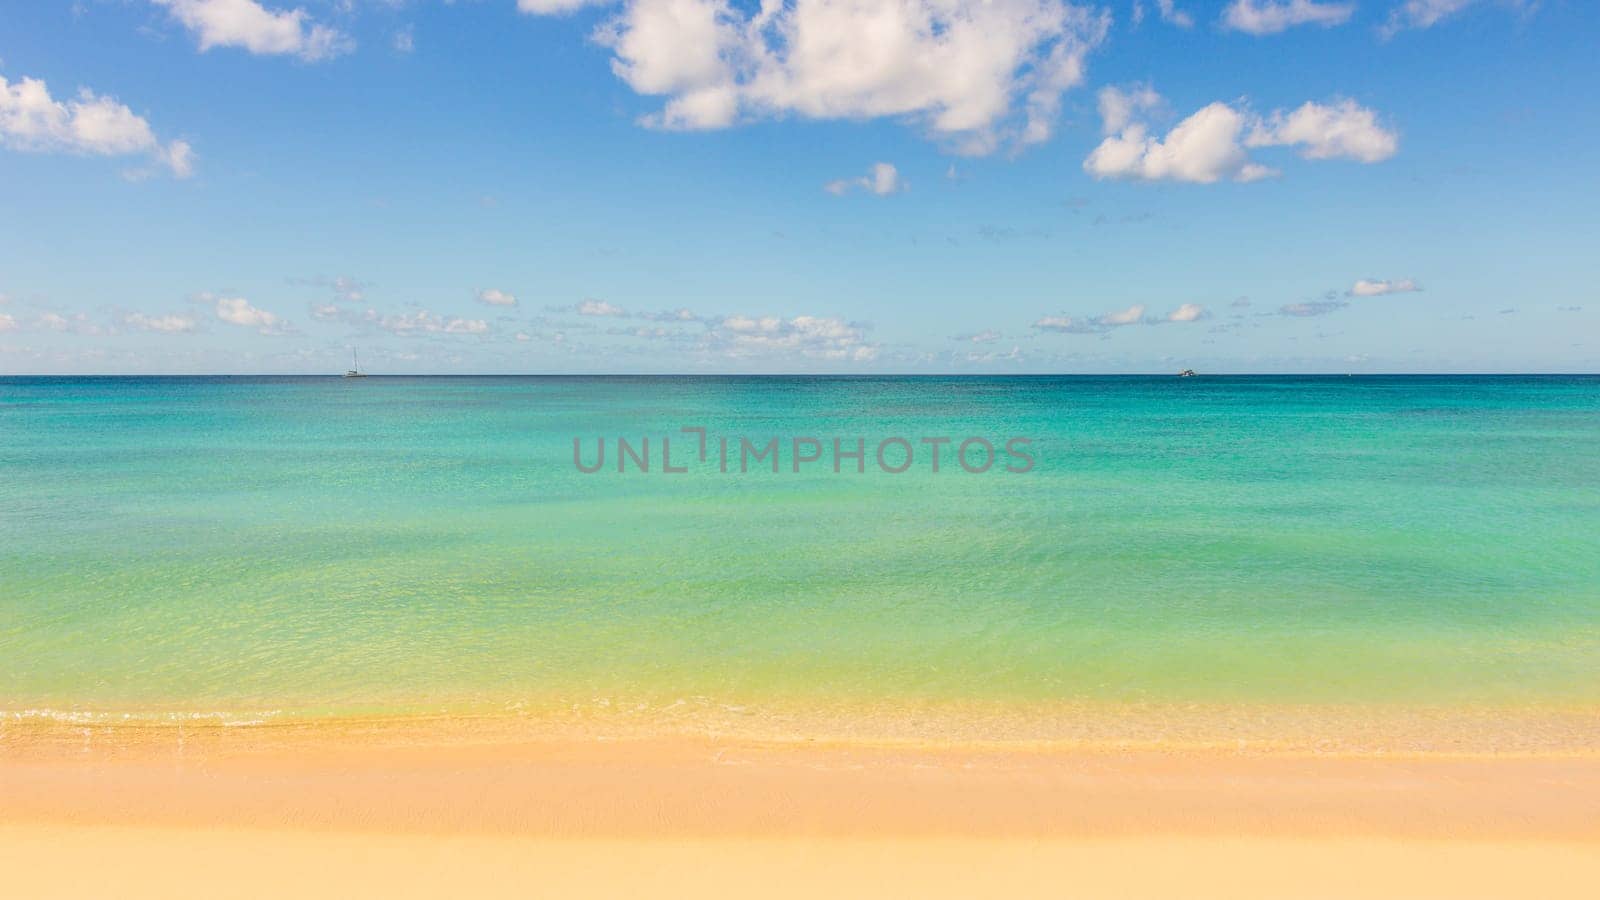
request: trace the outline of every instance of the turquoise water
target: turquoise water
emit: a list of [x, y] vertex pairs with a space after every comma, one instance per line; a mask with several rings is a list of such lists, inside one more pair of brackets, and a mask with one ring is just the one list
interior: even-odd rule
[[[686, 698], [768, 706], [944, 700], [1026, 705], [1060, 701], [1272, 703], [1593, 704], [1600, 699], [1600, 377], [561, 378], [338, 378], [0, 379], [0, 710], [357, 712], [559, 707], [576, 703], [667, 704]], [[966, 473], [946, 459], [936, 475], [922, 457], [903, 475], [878, 471], [870, 447], [886, 436], [1031, 437], [1034, 471]], [[867, 438], [868, 473], [832, 473], [830, 453], [804, 469], [724, 474], [714, 464], [715, 436]], [[626, 437], [665, 436], [689, 473], [580, 473], [573, 465], [572, 438]], [[709, 429], [714, 460], [700, 465], [684, 425]]]

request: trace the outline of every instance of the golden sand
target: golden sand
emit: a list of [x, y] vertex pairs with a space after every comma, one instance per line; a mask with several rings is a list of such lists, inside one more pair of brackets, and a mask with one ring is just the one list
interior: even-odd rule
[[0, 893], [6, 896], [615, 896], [619, 895], [1249, 897], [1590, 897], [1600, 885], [1600, 757], [1581, 748], [1513, 753], [1324, 752], [1245, 745], [1233, 748], [1036, 742], [1010, 744], [778, 740], [684, 735], [614, 737], [536, 728], [514, 721], [470, 724], [441, 720], [246, 727], [118, 727], [8, 722], [0, 734]]

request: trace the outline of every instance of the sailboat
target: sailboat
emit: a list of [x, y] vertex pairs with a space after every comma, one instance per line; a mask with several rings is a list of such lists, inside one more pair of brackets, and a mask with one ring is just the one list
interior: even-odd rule
[[353, 378], [366, 377], [365, 373], [360, 371], [358, 358], [356, 349], [352, 348], [352, 356], [353, 368], [346, 372], [343, 377], [348, 378]]

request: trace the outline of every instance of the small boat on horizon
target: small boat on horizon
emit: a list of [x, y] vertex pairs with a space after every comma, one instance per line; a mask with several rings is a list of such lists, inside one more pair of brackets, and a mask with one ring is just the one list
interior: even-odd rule
[[1194, 377], [1198, 374], [1192, 369], [1184, 369], [1178, 373], [1178, 377]]
[[353, 367], [342, 376], [345, 378], [353, 378], [366, 377], [366, 375], [359, 370], [359, 364], [357, 352], [353, 347], [352, 352], [352, 359]]

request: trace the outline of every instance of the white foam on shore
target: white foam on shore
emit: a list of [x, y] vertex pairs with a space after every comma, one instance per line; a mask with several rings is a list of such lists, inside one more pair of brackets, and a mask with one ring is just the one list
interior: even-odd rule
[[236, 727], [265, 724], [283, 715], [282, 710], [260, 711], [130, 711], [116, 712], [30, 708], [19, 710], [0, 710], [0, 726], [6, 723], [48, 722], [90, 726], [131, 725], [167, 725], [191, 723]]

